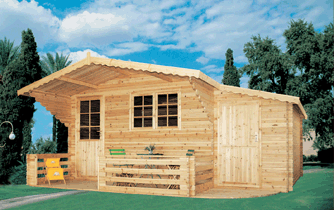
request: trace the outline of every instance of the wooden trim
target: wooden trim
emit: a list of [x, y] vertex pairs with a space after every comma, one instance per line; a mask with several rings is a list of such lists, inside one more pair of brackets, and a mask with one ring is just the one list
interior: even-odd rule
[[63, 76], [55, 79], [59, 80], [75, 84], [88, 87], [96, 89], [99, 87], [96, 85], [91, 84], [77, 80], [76, 80], [66, 77]]
[[258, 183], [260, 188], [262, 188], [262, 104], [260, 99], [258, 107], [259, 107], [259, 109], [258, 116], [259, 114], [258, 120], [259, 120], [258, 137], [259, 145], [258, 149], [259, 157], [259, 178], [259, 183]]

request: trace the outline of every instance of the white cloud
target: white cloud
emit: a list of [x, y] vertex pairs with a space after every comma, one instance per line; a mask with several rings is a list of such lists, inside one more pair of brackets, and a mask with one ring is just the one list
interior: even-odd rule
[[62, 22], [59, 31], [59, 39], [64, 42], [66, 42], [68, 46], [73, 47], [77, 47], [79, 46], [84, 47], [91, 46], [98, 47], [115, 42], [119, 42], [132, 40], [136, 36], [131, 32], [130, 27], [127, 23], [126, 18], [121, 16], [117, 16], [112, 14], [104, 14], [85, 11], [79, 14], [67, 16]]
[[148, 45], [138, 42], [133, 42], [129, 43], [124, 43], [116, 45], [116, 47], [108, 51], [110, 52], [106, 53], [110, 56], [118, 56], [132, 53], [136, 52], [140, 52], [144, 51], [148, 49]]
[[[12, 41], [15, 41], [15, 45], [19, 45], [21, 41], [21, 34], [23, 30], [31, 29], [34, 35], [36, 41], [38, 45], [38, 47], [42, 47], [56, 37], [57, 32], [60, 22], [60, 20], [52, 14], [50, 10], [38, 5], [37, 1], [31, 0], [30, 2], [24, 1], [19, 2], [15, 0], [7, 0], [3, 1], [0, 1], [0, 20], [2, 20], [0, 26], [0, 32], [1, 36], [5, 36]], [[1, 39], [4, 37], [0, 37]]]
[[87, 50], [81, 51], [71, 52], [69, 58], [69, 60], [72, 60], [72, 64], [73, 64], [87, 57], [87, 52], [90, 52], [91, 53], [91, 57], [96, 57], [109, 58], [103, 55], [98, 54], [98, 53], [93, 51], [89, 49], [85, 49]]
[[247, 57], [245, 55], [241, 55], [234, 58], [234, 63], [247, 63], [248, 61]]
[[206, 64], [207, 64], [210, 59], [207, 58], [203, 56], [200, 57], [195, 60], [200, 63], [205, 65]]
[[220, 67], [220, 68], [215, 65], [207, 65], [209, 66], [204, 66], [206, 67], [202, 68], [202, 72], [203, 71], [207, 73], [220, 73], [221, 71], [221, 74], [224, 68], [222, 67]]
[[[126, 0], [120, 1], [97, 0], [83, 4], [82, 8], [78, 10], [68, 10], [65, 18], [61, 19], [52, 14], [51, 10], [38, 5], [34, 0], [30, 2], [24, 1], [19, 2], [15, 0], [2, 0], [0, 4], [0, 19], [5, 21], [0, 26], [0, 33], [19, 45], [21, 32], [29, 27], [33, 30], [38, 46], [43, 48], [48, 43], [59, 45], [64, 49], [71, 48], [97, 48], [105, 55], [123, 55], [147, 50], [149, 46], [156, 46], [162, 50], [171, 49], [184, 49], [190, 52], [204, 52], [203, 57], [209, 59], [225, 59], [226, 48], [231, 48], [234, 52], [234, 57], [242, 60], [244, 44], [250, 41], [251, 36], [259, 34], [263, 37], [268, 37], [277, 40], [278, 45], [286, 46], [282, 35], [283, 31], [288, 28], [288, 23], [291, 19], [290, 15], [294, 12], [293, 18], [301, 18], [313, 23], [316, 28], [322, 27], [332, 21], [332, 13], [333, 3], [329, 1], [302, 0], [286, 1], [277, 1], [259, 0], [254, 2], [249, 0], [216, 1], [212, 0], [202, 1], [192, 1], [189, 5], [183, 1], [172, 0], [159, 2], [151, 0], [135, 1]], [[130, 46], [122, 46], [123, 42]]]

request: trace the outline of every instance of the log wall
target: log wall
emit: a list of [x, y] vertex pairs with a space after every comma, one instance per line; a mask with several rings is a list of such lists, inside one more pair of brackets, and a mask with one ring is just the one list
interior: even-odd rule
[[[259, 173], [260, 182], [259, 184], [261, 189], [276, 190], [283, 192], [292, 191], [292, 187], [294, 183], [294, 178], [299, 177], [295, 174], [300, 174], [300, 168], [302, 167], [302, 163], [300, 160], [300, 140], [294, 143], [294, 139], [300, 139], [301, 127], [296, 125], [301, 122], [301, 117], [300, 113], [296, 114], [291, 103], [274, 100], [264, 99], [256, 97], [251, 97], [246, 95], [230, 93], [221, 91], [215, 91], [215, 126], [214, 145], [215, 177], [214, 175], [215, 186], [222, 186], [219, 182], [219, 173], [223, 173], [218, 170], [218, 138], [218, 126], [218, 102], [225, 103], [227, 102], [240, 103], [258, 102], [260, 105], [259, 109], [261, 114], [260, 113], [259, 138], [260, 142], [259, 165], [260, 175]], [[299, 134], [296, 133], [298, 129]]]
[[[102, 155], [108, 156], [110, 148], [125, 149], [127, 155], [135, 155], [139, 153], [149, 153], [143, 149], [150, 144], [155, 144], [155, 148], [154, 152], [163, 154], [167, 156], [185, 156], [189, 148], [195, 150], [196, 163], [204, 160], [199, 164], [211, 164], [209, 169], [195, 166], [194, 173], [205, 180], [198, 178], [192, 180], [198, 185], [202, 185], [196, 191], [204, 190], [213, 184], [213, 160], [209, 161], [206, 159], [212, 157], [213, 149], [213, 123], [209, 120], [210, 110], [206, 107], [214, 107], [209, 100], [204, 103], [199, 99], [208, 98], [210, 86], [201, 87], [201, 91], [200, 96], [196, 90], [187, 78], [178, 78], [171, 82], [162, 80], [148, 75], [133, 75], [128, 78], [119, 78], [100, 85], [98, 91], [86, 91], [76, 96], [77, 98], [94, 96], [98, 95], [104, 97], [101, 101], [101, 108], [105, 106], [105, 117], [104, 128], [101, 128], [104, 138], [103, 137], [104, 144], [96, 146], [102, 149]], [[145, 95], [164, 94], [167, 93], [179, 93], [179, 120], [180, 126], [176, 128], [132, 128], [131, 123], [131, 102], [134, 95]], [[88, 175], [88, 172], [97, 171], [94, 164], [87, 164], [93, 157], [88, 158], [87, 153], [97, 147], [88, 141], [77, 139], [77, 165], [76, 169], [83, 176], [94, 176], [95, 174]], [[84, 144], [88, 146], [79, 146]]]

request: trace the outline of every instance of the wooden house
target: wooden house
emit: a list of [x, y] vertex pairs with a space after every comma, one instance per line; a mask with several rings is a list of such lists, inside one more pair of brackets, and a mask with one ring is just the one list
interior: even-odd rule
[[[45, 172], [42, 160], [53, 157], [68, 158], [61, 164], [67, 166], [65, 175], [66, 183], [77, 180], [96, 182], [96, 190], [127, 193], [185, 196], [193, 197], [204, 191], [215, 188], [225, 189], [256, 189], [280, 192], [291, 192], [295, 183], [303, 174], [303, 161], [302, 120], [307, 118], [306, 112], [297, 97], [223, 85], [202, 73], [201, 71], [111, 59], [91, 57], [89, 52], [86, 58], [27, 86], [17, 91], [19, 95], [33, 97], [68, 127], [68, 154], [27, 154], [27, 184], [33, 186], [42, 185], [45, 180], [42, 176]], [[155, 152], [164, 155], [144, 155], [146, 147], [155, 143]], [[110, 155], [110, 149], [124, 149], [126, 155]], [[187, 150], [194, 150], [194, 156], [186, 156]]]

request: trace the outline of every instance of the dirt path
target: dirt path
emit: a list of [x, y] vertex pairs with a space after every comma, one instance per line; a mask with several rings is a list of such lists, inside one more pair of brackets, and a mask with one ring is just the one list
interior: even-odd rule
[[67, 191], [65, 192], [53, 193], [47, 194], [43, 194], [27, 196], [14, 198], [3, 200], [0, 201], [0, 210], [5, 209], [7, 209], [24, 205], [28, 204], [42, 201], [54, 198], [56, 198], [67, 195], [72, 195], [76, 194], [90, 192], [88, 191]]

